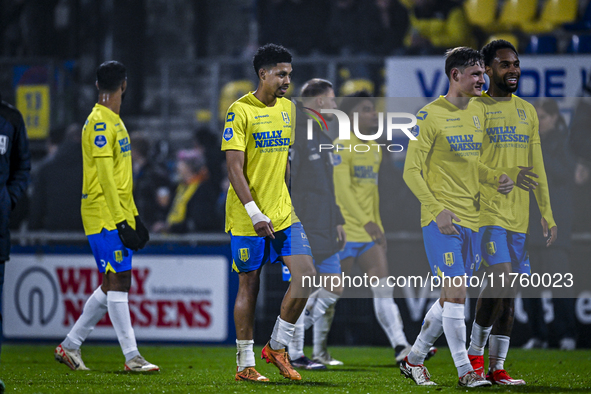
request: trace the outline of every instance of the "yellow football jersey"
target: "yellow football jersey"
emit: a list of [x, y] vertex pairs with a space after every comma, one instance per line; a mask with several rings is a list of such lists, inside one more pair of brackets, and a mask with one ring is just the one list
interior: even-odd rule
[[[543, 216], [548, 222], [550, 228], [555, 225], [551, 210], [547, 179], [541, 155], [541, 142], [539, 134], [539, 121], [534, 107], [526, 101], [516, 96], [506, 99], [494, 99], [484, 93], [481, 101], [485, 107], [485, 134], [481, 154], [481, 161], [487, 166], [493, 168], [505, 168], [514, 181], [519, 170], [517, 166], [535, 166], [531, 171], [539, 175], [537, 188], [534, 192]], [[482, 184], [480, 189], [481, 193], [481, 207], [480, 226], [499, 226], [507, 230], [524, 233], [528, 232], [529, 214], [529, 193], [517, 187], [510, 193], [506, 195], [499, 194], [493, 185], [487, 184]]]
[[[263, 214], [270, 218], [276, 231], [283, 230], [299, 220], [292, 213], [292, 204], [285, 178], [289, 147], [293, 142], [292, 125], [296, 124], [292, 116], [292, 103], [288, 99], [278, 98], [274, 106], [268, 107], [250, 92], [233, 103], [228, 110], [222, 138], [221, 151], [236, 150], [245, 151], [244, 166], [244, 174], [255, 202]], [[239, 236], [256, 236], [252, 222], [231, 184], [226, 199], [226, 231]]]
[[[340, 208], [345, 221], [344, 229], [347, 236], [347, 240], [353, 242], [369, 242], [374, 241], [364, 228], [364, 225], [370, 222], [375, 222], [383, 230], [379, 209], [378, 174], [382, 158], [382, 153], [375, 144], [360, 140], [352, 131], [349, 140], [342, 140], [338, 139], [334, 141], [335, 148], [333, 157], [334, 167], [333, 177], [335, 188], [336, 201]], [[359, 151], [354, 150], [357, 145]], [[370, 149], [365, 152], [366, 146]]]
[[[130, 140], [129, 135], [120, 117], [108, 108], [97, 103], [83, 126], [82, 135], [83, 172], [83, 184], [81, 210], [84, 228], [87, 235], [100, 233], [104, 227], [108, 230], [116, 230], [116, 223], [125, 220], [134, 228], [137, 211], [133, 198], [133, 177]], [[114, 165], [113, 174], [120, 204], [120, 211], [112, 213], [109, 208], [97, 175], [96, 158], [112, 156]]]
[[479, 193], [479, 158], [484, 132], [483, 124], [484, 114], [482, 106], [476, 106], [471, 102], [465, 110], [459, 109], [442, 96], [421, 109], [417, 115], [417, 124], [412, 131], [417, 139], [409, 141], [404, 171], [404, 180], [421, 203], [421, 227], [427, 226], [444, 209], [448, 209], [461, 219], [459, 225], [478, 231], [479, 227], [479, 209], [478, 205]]

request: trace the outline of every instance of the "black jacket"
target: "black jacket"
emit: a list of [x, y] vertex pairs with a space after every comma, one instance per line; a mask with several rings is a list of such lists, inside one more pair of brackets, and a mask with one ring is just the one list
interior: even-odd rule
[[5, 261], [9, 259], [10, 245], [9, 220], [11, 211], [15, 206], [17, 202], [24, 194], [29, 182], [30, 164], [30, 156], [26, 131], [23, 119], [18, 110], [2, 100], [0, 104], [0, 261]]
[[296, 121], [295, 141], [291, 151], [291, 193], [293, 206], [296, 214], [302, 223], [311, 246], [312, 252], [316, 259], [328, 257], [339, 251], [340, 246], [336, 226], [344, 224], [344, 219], [336, 202], [333, 177], [332, 149], [319, 151], [319, 144], [332, 144], [331, 138], [319, 128], [315, 121], [312, 141], [307, 139], [307, 115], [298, 110]]

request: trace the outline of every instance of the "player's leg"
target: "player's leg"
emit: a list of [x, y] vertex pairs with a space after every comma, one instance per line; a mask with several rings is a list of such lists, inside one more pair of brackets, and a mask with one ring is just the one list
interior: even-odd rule
[[398, 307], [393, 298], [394, 288], [387, 285], [388, 267], [385, 249], [377, 244], [371, 243], [371, 246], [365, 250], [361, 250], [356, 260], [362, 270], [370, 277], [376, 277], [380, 279], [377, 287], [372, 287], [374, 310], [377, 319], [380, 325], [386, 334], [392, 346], [396, 352], [396, 361], [400, 363], [409, 352], [411, 347], [406, 338], [403, 328], [403, 324]]

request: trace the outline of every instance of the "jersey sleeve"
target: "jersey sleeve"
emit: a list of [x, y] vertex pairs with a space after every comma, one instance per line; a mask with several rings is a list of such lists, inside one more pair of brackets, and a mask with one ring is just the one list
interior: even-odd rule
[[405, 161], [403, 176], [404, 181], [423, 206], [435, 217], [444, 210], [444, 206], [434, 197], [422, 175], [428, 153], [430, 152], [435, 141], [437, 132], [434, 125], [429, 121], [418, 117], [417, 124], [413, 130], [413, 134], [417, 139], [416, 141], [410, 140]]
[[101, 120], [89, 122], [87, 126], [92, 130], [88, 137], [92, 138], [90, 142], [91, 152], [92, 157], [113, 157], [113, 150], [116, 144], [116, 136], [117, 134], [114, 125], [109, 122]]
[[548, 229], [556, 226], [553, 216], [550, 201], [548, 182], [544, 164], [541, 145], [541, 141], [539, 133], [539, 122], [537, 116], [534, 116], [534, 133], [531, 140], [530, 147], [530, 166], [533, 166], [533, 171], [540, 177], [537, 179], [538, 185], [534, 191], [535, 196], [542, 216], [548, 223]]
[[222, 151], [233, 150], [246, 151], [246, 136], [247, 118], [245, 112], [238, 103], [234, 103], [228, 110], [223, 132], [221, 149]]

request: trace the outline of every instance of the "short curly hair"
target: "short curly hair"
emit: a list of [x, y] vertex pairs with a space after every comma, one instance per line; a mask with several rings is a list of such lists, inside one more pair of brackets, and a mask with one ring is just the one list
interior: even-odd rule
[[518, 57], [519, 55], [516, 49], [513, 44], [505, 40], [499, 39], [490, 42], [482, 48], [481, 52], [483, 56], [485, 66], [491, 66], [494, 59], [498, 50], [503, 49], [511, 49]]
[[276, 66], [277, 63], [292, 63], [292, 54], [284, 47], [280, 45], [270, 43], [260, 47], [259, 47], [253, 58], [253, 64], [255, 72], [258, 77], [259, 69], [271, 66], [272, 67]]
[[118, 89], [127, 77], [126, 71], [126, 67], [121, 63], [117, 61], [108, 61], [103, 63], [98, 67], [96, 72], [97, 78], [98, 88], [101, 90], [112, 92]]

